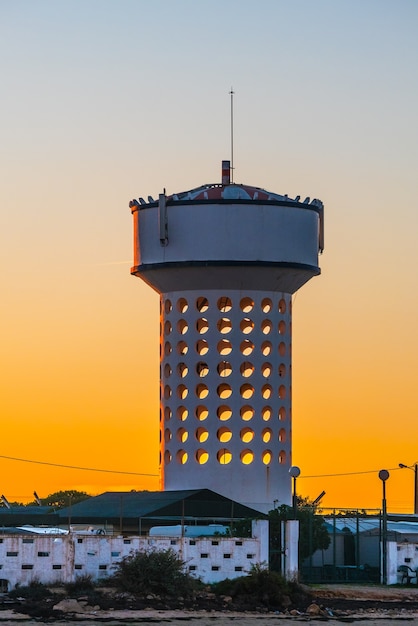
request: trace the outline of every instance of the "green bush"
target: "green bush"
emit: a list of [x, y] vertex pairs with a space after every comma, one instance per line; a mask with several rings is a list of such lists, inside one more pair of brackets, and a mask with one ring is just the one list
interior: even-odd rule
[[126, 557], [116, 565], [116, 570], [112, 580], [120, 590], [135, 594], [153, 594], [171, 596], [189, 596], [196, 587], [197, 582], [192, 576], [184, 572], [184, 563], [171, 548], [163, 551], [152, 550], [135, 552]]
[[282, 607], [290, 601], [297, 591], [297, 585], [287, 582], [279, 573], [269, 570], [261, 565], [253, 565], [249, 574], [245, 576], [234, 579], [226, 579], [211, 586], [213, 590], [217, 595], [229, 595], [235, 600], [239, 602], [254, 606], [259, 605], [278, 608]]
[[26, 586], [15, 585], [17, 586], [9, 592], [9, 597], [14, 599], [15, 598], [24, 598], [28, 600], [37, 601], [52, 597], [53, 593], [49, 590], [47, 586], [35, 580]]
[[69, 595], [79, 594], [80, 595], [85, 595], [94, 590], [95, 588], [95, 584], [92, 579], [90, 575], [82, 575], [77, 577], [73, 582], [65, 583], [64, 587], [66, 591]]

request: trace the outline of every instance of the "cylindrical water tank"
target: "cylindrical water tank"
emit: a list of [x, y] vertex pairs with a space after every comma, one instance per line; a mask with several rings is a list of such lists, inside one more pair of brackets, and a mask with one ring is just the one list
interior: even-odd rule
[[268, 511], [274, 504], [290, 504], [291, 428], [291, 294], [313, 276], [319, 274], [318, 255], [323, 245], [323, 205], [319, 200], [301, 202], [254, 187], [231, 184], [206, 185], [191, 191], [167, 197], [161, 193], [158, 201], [132, 201], [130, 205], [134, 218], [134, 266], [131, 271], [161, 293], [160, 392], [161, 475], [164, 489], [210, 489], [261, 511]]

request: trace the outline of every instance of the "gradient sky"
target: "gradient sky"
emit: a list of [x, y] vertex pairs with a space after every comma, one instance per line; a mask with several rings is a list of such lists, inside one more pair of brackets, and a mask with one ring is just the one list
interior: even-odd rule
[[[1, 381], [0, 491], [10, 500], [29, 501], [34, 488], [41, 497], [59, 489], [82, 489], [94, 495], [110, 489], [158, 489], [158, 296], [128, 272], [132, 263], [132, 219], [127, 203], [134, 197], [184, 191], [204, 183], [219, 182], [221, 160], [230, 157], [229, 90], [233, 85], [235, 96], [234, 180], [280, 193], [321, 198], [325, 205], [325, 251], [320, 260], [322, 273], [293, 297], [293, 462], [302, 468], [297, 490], [312, 499], [325, 489], [324, 507], [380, 507], [381, 497], [378, 469], [390, 469], [387, 491], [389, 511], [412, 512], [414, 473], [394, 468], [418, 461], [418, 175], [418, 82], [418, 2], [409, 0], [0, 0], [1, 133], [0, 137]], [[106, 472], [62, 468], [44, 463], [111, 470]]]

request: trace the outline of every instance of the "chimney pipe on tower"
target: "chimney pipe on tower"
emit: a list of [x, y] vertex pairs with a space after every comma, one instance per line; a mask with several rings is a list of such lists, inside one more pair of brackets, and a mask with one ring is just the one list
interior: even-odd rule
[[222, 185], [229, 185], [230, 183], [230, 170], [231, 170], [230, 166], [230, 162], [229, 160], [226, 160], [222, 161]]

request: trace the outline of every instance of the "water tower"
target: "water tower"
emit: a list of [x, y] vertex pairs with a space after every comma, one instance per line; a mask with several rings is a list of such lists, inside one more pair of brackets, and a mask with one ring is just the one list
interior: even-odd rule
[[318, 254], [323, 248], [323, 203], [318, 200], [291, 198], [254, 187], [231, 182], [229, 161], [222, 162], [222, 182], [167, 196], [164, 191], [156, 201], [150, 197], [129, 202], [134, 221], [134, 265], [130, 272], [139, 277], [160, 294], [160, 457], [162, 488], [166, 490], [208, 488], [261, 511], [272, 509], [274, 502], [290, 504], [291, 426], [291, 295], [312, 277], [319, 274]]

